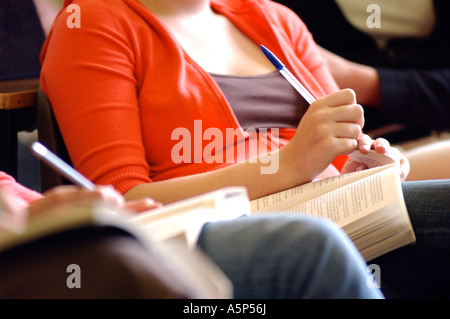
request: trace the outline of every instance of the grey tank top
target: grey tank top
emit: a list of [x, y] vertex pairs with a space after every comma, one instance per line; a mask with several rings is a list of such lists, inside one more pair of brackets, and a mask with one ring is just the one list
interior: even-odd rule
[[275, 71], [266, 75], [249, 76], [235, 76], [215, 74], [211, 73], [211, 75], [220, 87], [227, 99], [241, 127], [245, 129], [252, 128], [256, 129], [261, 128], [296, 128], [300, 120], [308, 108], [308, 104], [279, 72]]

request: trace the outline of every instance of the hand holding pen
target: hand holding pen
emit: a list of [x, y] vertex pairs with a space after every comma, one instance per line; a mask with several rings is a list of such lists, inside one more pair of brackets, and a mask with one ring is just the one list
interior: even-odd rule
[[[261, 49], [269, 60], [277, 69], [305, 99], [310, 105], [308, 110], [303, 117], [298, 125], [296, 133], [290, 143], [286, 147], [293, 153], [292, 157], [296, 157], [302, 162], [300, 167], [294, 169], [303, 171], [306, 166], [313, 174], [310, 178], [314, 178], [325, 169], [333, 161], [336, 156], [344, 154], [348, 154], [358, 147], [358, 140], [362, 133], [362, 128], [364, 124], [364, 120], [362, 107], [356, 103], [356, 99], [354, 91], [349, 89], [337, 91], [317, 100], [308, 91], [295, 77], [277, 57], [265, 47], [261, 45]], [[293, 162], [297, 161], [292, 158]]]
[[[97, 186], [84, 176], [48, 149], [42, 144], [38, 142], [34, 142], [31, 147], [32, 153], [48, 165], [53, 169], [76, 185], [82, 186], [82, 189], [69, 186], [54, 188], [46, 193], [46, 198], [53, 198], [53, 203], [58, 201], [57, 198], [64, 198], [65, 201], [74, 200], [81, 196], [88, 197], [89, 195], [92, 199], [101, 198], [115, 203], [115, 205], [122, 206], [129, 210], [137, 212], [141, 212], [162, 206], [161, 204], [147, 197], [132, 201], [125, 202], [125, 198], [111, 187], [103, 186]], [[47, 203], [52, 202], [52, 200], [46, 200]], [[33, 206], [37, 206], [37, 202]]]
[[[371, 149], [380, 154], [384, 154], [394, 159], [400, 167], [400, 175], [404, 181], [409, 171], [409, 164], [407, 159], [399, 153], [397, 149], [391, 147], [387, 140], [380, 138], [374, 141], [367, 135], [363, 133], [362, 129], [364, 125], [364, 112], [362, 106], [357, 104], [355, 92], [350, 89], [346, 89], [332, 93], [323, 98], [317, 100], [270, 50], [261, 45], [261, 49], [268, 59], [305, 100], [310, 104], [310, 107], [299, 124], [298, 130], [301, 137], [304, 153], [307, 149], [311, 154], [322, 154], [320, 155], [331, 154], [327, 158], [329, 164], [338, 155], [348, 154], [357, 149], [363, 154], [368, 154]], [[347, 162], [342, 171], [347, 172], [357, 169], [361, 169], [361, 164]], [[318, 158], [312, 157], [310, 165], [316, 165], [321, 162]]]

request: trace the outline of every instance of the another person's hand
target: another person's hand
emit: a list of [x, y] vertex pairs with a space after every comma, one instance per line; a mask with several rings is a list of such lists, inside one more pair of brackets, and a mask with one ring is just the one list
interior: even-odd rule
[[138, 213], [161, 206], [161, 205], [150, 198], [146, 198], [130, 201], [125, 201], [124, 197], [112, 187], [108, 186], [96, 186], [96, 190], [90, 190], [70, 185], [56, 187], [43, 194], [45, 197], [30, 204], [28, 211], [31, 215], [60, 204], [74, 203], [78, 201], [100, 200], [105, 203], [121, 208]]
[[[371, 150], [373, 150], [380, 154], [386, 155], [393, 159], [397, 166], [399, 171], [400, 177], [403, 182], [406, 178], [410, 170], [410, 166], [409, 161], [397, 148], [390, 146], [390, 143], [386, 139], [382, 138], [378, 138], [375, 140], [371, 139], [367, 134], [363, 134], [358, 142], [358, 150], [363, 154], [367, 154]], [[346, 173], [364, 169], [368, 168], [363, 164], [349, 160], [348, 160], [342, 168], [341, 173]]]
[[0, 188], [0, 233], [5, 230], [17, 232], [22, 230], [26, 222], [27, 218], [27, 214], [25, 209], [28, 205], [25, 200], [24, 200], [10, 192], [5, 188]]
[[125, 207], [127, 210], [139, 213], [143, 212], [160, 207], [162, 207], [162, 204], [153, 200], [154, 199], [152, 199], [148, 197], [146, 198], [142, 198], [134, 200], [126, 201], [125, 203]]
[[29, 216], [42, 213], [59, 205], [76, 205], [77, 203], [89, 201], [100, 201], [107, 204], [112, 205], [120, 209], [124, 209], [128, 212], [133, 212], [137, 213], [153, 209], [162, 205], [149, 198], [144, 198], [137, 200], [126, 202], [123, 196], [111, 187], [105, 186], [97, 186], [95, 190], [90, 190], [72, 185], [57, 186], [43, 194], [43, 198], [36, 200], [29, 205], [19, 196], [10, 194], [5, 190], [0, 190], [0, 211], [0, 229], [19, 230], [24, 227]]
[[65, 185], [63, 186], [58, 186], [44, 193], [42, 198], [31, 203], [28, 208], [29, 214], [38, 214], [59, 205], [76, 204], [81, 202], [94, 201], [100, 201], [106, 204], [109, 204], [121, 208], [125, 206], [125, 201], [122, 195], [112, 188], [105, 186], [96, 186], [95, 190], [91, 190], [73, 185]]

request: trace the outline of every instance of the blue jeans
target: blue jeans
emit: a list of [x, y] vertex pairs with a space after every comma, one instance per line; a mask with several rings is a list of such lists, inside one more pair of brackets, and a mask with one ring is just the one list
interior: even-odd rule
[[422, 181], [406, 182], [402, 184], [405, 201], [416, 236], [416, 243], [396, 250], [375, 259], [369, 262], [380, 266], [381, 278], [381, 288], [386, 298], [450, 298], [450, 180], [438, 180], [434, 181]]
[[380, 283], [383, 294], [376, 288], [371, 288], [366, 284], [370, 274], [366, 270], [366, 265], [355, 248], [345, 235], [324, 221], [311, 218], [280, 215], [246, 218], [238, 220], [206, 224], [198, 243], [229, 277], [234, 285], [236, 298], [379, 298], [385, 296], [389, 298], [450, 298], [450, 180], [429, 181], [403, 182], [402, 186], [405, 200], [417, 240], [416, 244], [398, 249], [373, 260], [368, 263], [378, 265], [381, 273]]
[[384, 298], [379, 288], [372, 288], [367, 283], [369, 276], [366, 264], [348, 237], [337, 227], [326, 221], [309, 217], [293, 216], [275, 214], [265, 216], [243, 217], [235, 220], [210, 223], [203, 228], [198, 244], [224, 272], [234, 284], [234, 298], [348, 298]]

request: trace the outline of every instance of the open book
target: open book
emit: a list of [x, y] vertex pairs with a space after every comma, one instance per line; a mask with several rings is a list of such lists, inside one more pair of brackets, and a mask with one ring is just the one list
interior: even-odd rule
[[266, 212], [281, 212], [287, 214], [310, 215], [317, 216], [331, 220], [345, 231], [352, 240], [366, 261], [371, 260], [388, 252], [415, 242], [415, 236], [404, 201], [399, 175], [396, 166], [389, 157], [372, 152], [368, 155], [362, 155], [357, 151], [350, 155], [350, 158], [367, 165], [370, 169], [315, 181], [251, 201], [251, 208], [252, 214], [258, 214]]
[[191, 248], [195, 247], [202, 228], [208, 222], [232, 219], [250, 214], [250, 205], [246, 189], [242, 187], [228, 187], [166, 205], [160, 208], [136, 215], [130, 219], [132, 222], [138, 225], [146, 232], [152, 235], [155, 240], [162, 241], [169, 241], [176, 240], [181, 242]]
[[[81, 201], [58, 205], [40, 214], [32, 216], [23, 224], [9, 229], [0, 229], [0, 252], [7, 250], [50, 235], [79, 228], [93, 226], [118, 228], [128, 232], [140, 241], [148, 250], [161, 266], [161, 273], [169, 274], [177, 286], [183, 285], [193, 298], [232, 298], [232, 286], [228, 279], [214, 263], [198, 249], [195, 249], [195, 244], [204, 224], [210, 221], [236, 218], [250, 213], [250, 205], [246, 189], [242, 187], [231, 187], [217, 190], [158, 208], [136, 215], [105, 204], [104, 202]], [[0, 197], [0, 225], [6, 214], [2, 209], [6, 197]]]

